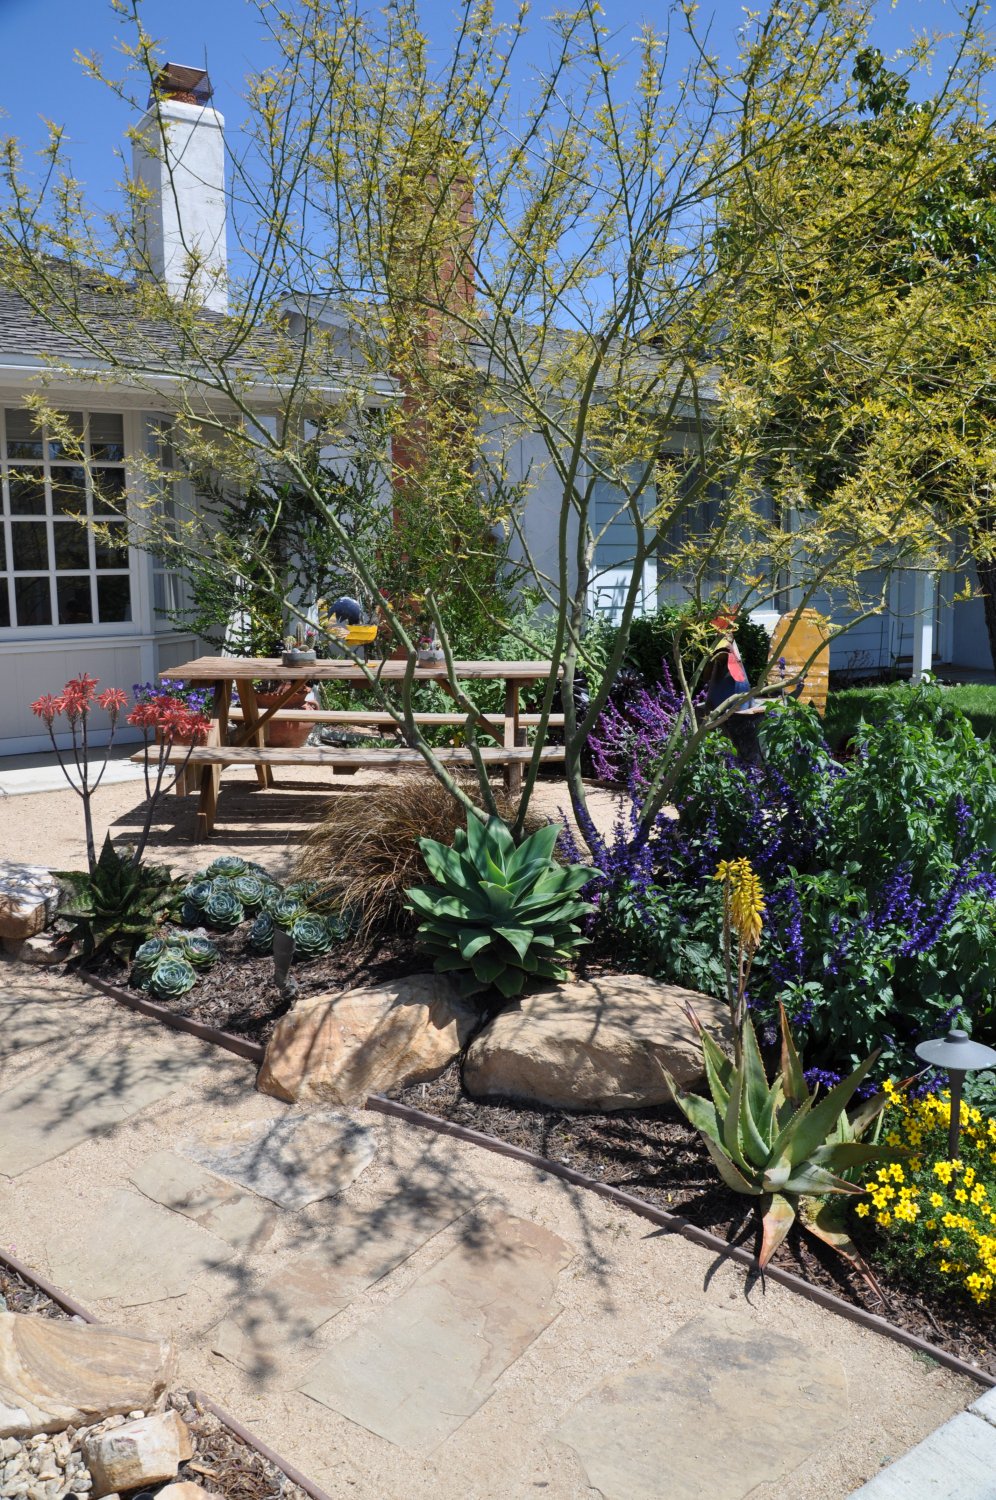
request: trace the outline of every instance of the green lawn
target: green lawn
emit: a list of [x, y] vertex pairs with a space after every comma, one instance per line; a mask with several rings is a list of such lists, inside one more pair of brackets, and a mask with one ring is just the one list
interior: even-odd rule
[[[888, 703], [910, 692], [910, 684], [902, 682], [884, 686], [854, 687], [831, 692], [828, 699], [825, 721], [826, 736], [831, 746], [836, 748], [854, 732], [860, 719], [874, 720], [880, 716]], [[979, 737], [990, 736], [996, 729], [996, 685], [980, 684], [943, 686], [944, 699], [966, 714]]]

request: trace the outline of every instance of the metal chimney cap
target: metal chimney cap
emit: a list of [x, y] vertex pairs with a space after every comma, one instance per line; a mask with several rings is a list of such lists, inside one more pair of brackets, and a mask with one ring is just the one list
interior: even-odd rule
[[213, 88], [207, 70], [168, 62], [157, 75], [153, 91], [150, 95], [150, 105], [157, 94], [161, 97], [171, 98], [206, 106], [213, 95]]
[[916, 1056], [926, 1063], [950, 1072], [965, 1073], [996, 1066], [996, 1050], [974, 1041], [964, 1029], [952, 1028], [944, 1038], [931, 1039], [917, 1045], [915, 1049]]

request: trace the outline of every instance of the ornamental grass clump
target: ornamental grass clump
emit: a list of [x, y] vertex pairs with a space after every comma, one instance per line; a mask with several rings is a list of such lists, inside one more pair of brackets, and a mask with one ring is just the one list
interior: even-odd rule
[[560, 866], [551, 858], [562, 826], [554, 823], [538, 830], [517, 846], [504, 822], [492, 817], [486, 825], [470, 814], [466, 830], [457, 829], [451, 847], [428, 838], [420, 841], [423, 858], [436, 884], [406, 891], [412, 909], [421, 918], [418, 933], [438, 972], [451, 973], [465, 997], [494, 987], [506, 1000], [519, 996], [530, 978], [563, 980], [569, 977], [565, 966], [584, 941], [580, 923], [592, 909], [577, 894], [596, 875], [586, 866]]
[[984, 1119], [979, 1110], [962, 1104], [959, 1157], [948, 1159], [950, 1097], [947, 1092], [910, 1099], [892, 1083], [886, 1083], [885, 1143], [907, 1151], [907, 1160], [883, 1167], [863, 1184], [869, 1196], [853, 1210], [865, 1224], [873, 1226], [885, 1260], [922, 1283], [926, 1278], [938, 1288], [969, 1296], [980, 1306], [996, 1302], [996, 1118]]
[[[428, 873], [419, 841], [426, 838], [449, 846], [467, 818], [464, 809], [431, 775], [407, 771], [394, 776], [373, 795], [350, 795], [337, 796], [305, 845], [297, 869], [298, 875], [320, 881], [334, 894], [340, 906], [354, 915], [361, 936], [367, 936], [376, 928], [395, 930], [411, 921], [406, 889], [424, 882]], [[495, 787], [496, 806], [503, 821], [513, 822], [517, 805]], [[543, 825], [537, 816], [527, 816], [526, 833]]]

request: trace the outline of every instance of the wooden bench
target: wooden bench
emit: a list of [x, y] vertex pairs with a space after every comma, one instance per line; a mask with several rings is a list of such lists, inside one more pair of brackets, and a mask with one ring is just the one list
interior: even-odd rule
[[[186, 765], [188, 772], [194, 767], [260, 766], [303, 765], [323, 766], [335, 771], [353, 772], [364, 769], [387, 771], [426, 764], [418, 751], [399, 748], [373, 749], [322, 747], [279, 748], [248, 746], [239, 747], [207, 744], [189, 750], [182, 746], [174, 746], [165, 758], [168, 764]], [[500, 767], [523, 764], [530, 761], [536, 751], [528, 747], [481, 747], [478, 753], [484, 765]], [[213, 830], [218, 794], [217, 777], [202, 781], [201, 792], [207, 834]], [[446, 748], [434, 750], [435, 757], [445, 765], [473, 767], [476, 759], [469, 748]], [[538, 753], [543, 762], [565, 760], [565, 747], [545, 745]], [[133, 762], [144, 762], [145, 749], [130, 756]]]
[[[267, 721], [276, 720], [330, 724], [387, 727], [400, 731], [402, 727], [391, 714], [379, 711], [285, 709], [275, 711], [268, 715]], [[468, 716], [464, 714], [434, 713], [414, 713], [413, 720], [416, 724], [443, 727], [450, 726], [457, 727], [466, 725]], [[503, 714], [485, 714], [475, 722], [484, 723], [498, 731], [503, 731], [506, 722]], [[518, 714], [518, 724], [523, 727], [537, 727], [541, 721], [541, 714]], [[230, 722], [245, 722], [245, 716], [241, 709], [232, 708], [228, 715]], [[552, 727], [564, 726], [564, 715], [551, 714], [546, 723]]]

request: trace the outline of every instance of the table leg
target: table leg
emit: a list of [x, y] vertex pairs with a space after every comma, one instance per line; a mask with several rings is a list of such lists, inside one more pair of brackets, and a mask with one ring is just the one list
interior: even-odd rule
[[[248, 738], [244, 741], [261, 749], [264, 744], [264, 729], [253, 727], [259, 715], [257, 700], [251, 680], [239, 679], [236, 684], [245, 722], [248, 727]], [[274, 784], [273, 771], [268, 765], [258, 764], [256, 770], [258, 784], [262, 789], [271, 788]]]
[[[517, 747], [524, 732], [520, 730], [518, 721], [519, 711], [519, 682], [515, 680], [506, 680], [504, 712], [505, 717], [504, 734], [504, 748], [509, 749]], [[511, 762], [506, 764], [504, 774], [506, 791], [510, 797], [517, 797], [521, 794], [522, 784], [522, 767], [520, 762]]]
[[[200, 778], [199, 802], [195, 825], [194, 842], [206, 841], [213, 832], [220, 789], [221, 766], [216, 765], [203, 765]], [[212, 714], [213, 732], [219, 745], [224, 743], [227, 732], [231, 685], [229, 680], [215, 682]]]

